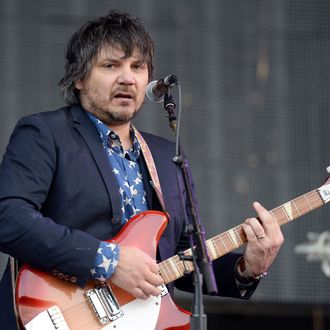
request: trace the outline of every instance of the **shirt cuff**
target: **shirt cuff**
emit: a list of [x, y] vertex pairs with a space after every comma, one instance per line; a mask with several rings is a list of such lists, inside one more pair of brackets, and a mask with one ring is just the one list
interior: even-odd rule
[[104, 281], [110, 278], [114, 272], [118, 263], [120, 250], [119, 245], [112, 243], [101, 241], [91, 269], [90, 270], [91, 278], [95, 280]]

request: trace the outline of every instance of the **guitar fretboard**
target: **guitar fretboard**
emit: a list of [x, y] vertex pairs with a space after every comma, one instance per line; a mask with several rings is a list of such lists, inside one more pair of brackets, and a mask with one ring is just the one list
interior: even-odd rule
[[[321, 198], [318, 188], [290, 201], [275, 208], [270, 211], [271, 214], [281, 226], [300, 217], [301, 216], [314, 210], [325, 204], [325, 201]], [[241, 224], [225, 232], [207, 240], [206, 245], [211, 260], [214, 260], [238, 248], [247, 242], [245, 234], [243, 230], [243, 225]], [[189, 261], [182, 261], [178, 255], [176, 255], [160, 263], [160, 272], [166, 284], [171, 282], [183, 276], [186, 270], [190, 272], [194, 270], [193, 262]], [[184, 253], [184, 255], [188, 256], [192, 253], [191, 249], [187, 249]]]

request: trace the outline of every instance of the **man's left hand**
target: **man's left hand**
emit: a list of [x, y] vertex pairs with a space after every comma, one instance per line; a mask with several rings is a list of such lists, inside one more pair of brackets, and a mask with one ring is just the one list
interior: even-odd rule
[[258, 218], [250, 218], [246, 219], [243, 225], [243, 229], [246, 235], [248, 243], [244, 254], [245, 268], [248, 274], [254, 277], [259, 275], [267, 271], [274, 260], [278, 252], [284, 241], [284, 238], [279, 225], [275, 218], [263, 206], [257, 202], [253, 202], [253, 207], [257, 213]]

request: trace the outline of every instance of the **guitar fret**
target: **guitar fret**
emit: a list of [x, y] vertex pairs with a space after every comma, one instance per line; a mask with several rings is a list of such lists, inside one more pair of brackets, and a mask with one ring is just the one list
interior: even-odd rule
[[292, 200], [292, 203], [296, 209], [299, 216], [301, 215], [298, 208], [297, 207], [296, 202], [295, 204], [294, 200]]
[[167, 260], [171, 261], [170, 262], [172, 266], [172, 269], [174, 269], [174, 272], [176, 276], [176, 278], [179, 278], [180, 277], [180, 273], [175, 262], [174, 262], [173, 258], [171, 258]]
[[212, 242], [211, 240], [207, 240], [206, 243], [207, 250], [210, 255], [211, 255], [211, 259], [214, 260], [217, 256], [217, 255]]
[[171, 280], [174, 281], [177, 277], [175, 276], [175, 272], [173, 271], [173, 267], [171, 265], [171, 258], [167, 260], [167, 268], [168, 268]]
[[238, 232], [238, 230], [242, 232], [243, 234], [243, 230], [242, 226], [236, 226], [238, 227], [234, 227], [234, 230], [240, 241], [240, 246], [244, 244], [244, 243], [241, 236]]
[[277, 219], [274, 213], [274, 210], [271, 210], [269, 211], [270, 213], [277, 222]]
[[[161, 272], [159, 272], [165, 283], [170, 283], [170, 280], [167, 275], [163, 267], [160, 271]], [[162, 264], [163, 266], [164, 268], [164, 264]]]
[[283, 224], [287, 223], [289, 219], [288, 218], [287, 214], [284, 209], [280, 206], [272, 210], [274, 214], [276, 219], [280, 225]]
[[[192, 261], [184, 260], [182, 261], [186, 270], [187, 268], [189, 271], [193, 271], [194, 269], [193, 263]], [[192, 256], [192, 252], [191, 249], [187, 249], [189, 250], [184, 251], [184, 255], [187, 256]]]
[[311, 191], [305, 194], [306, 198], [309, 200], [312, 207], [314, 209], [324, 204], [324, 202], [321, 197], [318, 191], [316, 190], [312, 191]]
[[223, 241], [222, 241], [220, 236], [219, 235], [213, 238], [214, 243], [217, 247], [217, 249], [219, 252], [219, 256], [224, 255], [227, 251], [226, 247], [224, 246]]
[[[195, 269], [194, 268], [192, 261], [182, 260], [180, 258], [177, 254], [176, 256], [172, 257], [177, 269], [177, 274], [179, 276], [175, 279], [179, 278], [184, 275], [185, 271], [191, 272]], [[189, 249], [183, 252], [185, 256], [191, 255], [191, 249]]]
[[221, 235], [216, 236], [218, 237], [225, 250], [225, 252], [229, 252], [229, 251], [226, 245], [223, 240]]
[[231, 229], [227, 231], [228, 234], [233, 244], [233, 246], [237, 248], [238, 246], [239, 248], [239, 246], [235, 233], [233, 229]]
[[221, 252], [218, 247], [218, 246], [215, 241], [215, 239], [211, 239], [213, 245], [217, 253], [217, 257], [221, 256]]
[[313, 208], [314, 209], [324, 204], [323, 203], [323, 202], [318, 192], [317, 191], [314, 191], [307, 193], [306, 196], [308, 195], [312, 195], [310, 202], [311, 202], [311, 205], [316, 204]]
[[228, 232], [226, 232], [221, 235], [223, 241], [226, 246], [227, 251], [231, 251], [231, 246], [233, 246], [230, 236], [229, 237]]
[[184, 261], [186, 269], [187, 268], [191, 273], [194, 269], [194, 267], [192, 262], [190, 261]]
[[314, 210], [313, 209], [310, 204], [306, 196], [307, 195], [303, 195], [303, 196], [306, 201], [308, 205], [310, 210]]
[[294, 200], [294, 203], [297, 209], [298, 215], [299, 216], [303, 215], [304, 214], [308, 211], [308, 209], [306, 205], [305, 199], [303, 197], [299, 197]]
[[167, 267], [167, 260], [166, 260], [161, 263], [162, 268], [161, 266], [161, 274], [163, 278], [166, 283], [170, 283], [171, 281], [169, 275], [170, 275], [168, 270]]
[[185, 269], [183, 261], [181, 261], [179, 257], [177, 255], [173, 257], [174, 261], [178, 271], [180, 274], [181, 277], [184, 273]]
[[176, 279], [174, 275], [174, 272], [172, 270], [172, 266], [170, 265], [171, 259], [172, 258], [170, 258], [166, 260], [166, 265], [171, 281], [172, 281]]
[[230, 243], [229, 248], [230, 246], [235, 247], [234, 241], [233, 240], [229, 232], [228, 231], [224, 234], [226, 235], [226, 239], [227, 237], [229, 242]]
[[290, 216], [290, 215], [285, 207], [285, 203], [284, 205], [281, 205], [281, 207], [284, 212], [286, 216], [288, 221], [291, 221], [292, 219]]
[[303, 215], [311, 211], [312, 209], [310, 204], [308, 200], [305, 195], [304, 195], [297, 199], [296, 205], [298, 206], [298, 207], [300, 211], [299, 216]]

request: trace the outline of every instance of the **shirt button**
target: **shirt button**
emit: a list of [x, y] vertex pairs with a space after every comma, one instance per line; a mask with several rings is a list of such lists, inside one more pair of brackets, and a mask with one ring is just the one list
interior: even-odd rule
[[111, 133], [110, 136], [111, 139], [115, 139], [116, 137], [115, 133]]

